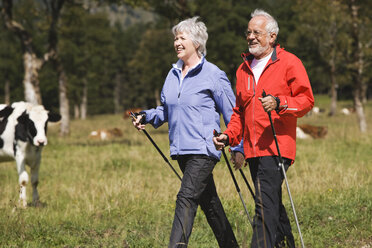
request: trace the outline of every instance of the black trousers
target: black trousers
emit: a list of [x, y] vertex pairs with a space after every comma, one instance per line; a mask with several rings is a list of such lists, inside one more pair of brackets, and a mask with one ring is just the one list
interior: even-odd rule
[[[251, 247], [269, 248], [276, 247], [295, 247], [294, 240], [289, 220], [284, 206], [282, 203], [282, 184], [284, 177], [282, 170], [279, 166], [279, 158], [276, 156], [267, 156], [265, 157], [261, 157], [248, 159], [249, 166], [254, 184], [256, 197], [255, 202], [255, 215], [253, 223], [253, 233], [251, 243]], [[290, 159], [283, 158], [286, 171], [291, 163]]]
[[177, 195], [175, 214], [171, 233], [170, 237], [169, 248], [180, 247], [187, 247], [198, 205], [200, 205], [215, 236], [220, 247], [232, 248], [239, 247], [237, 243], [236, 239], [219, 198], [217, 194], [212, 172], [217, 161], [205, 155], [185, 155], [177, 157], [178, 164], [183, 173], [181, 187]]

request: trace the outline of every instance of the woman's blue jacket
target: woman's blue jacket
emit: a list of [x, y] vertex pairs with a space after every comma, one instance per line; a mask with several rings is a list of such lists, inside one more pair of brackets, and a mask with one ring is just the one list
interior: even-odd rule
[[[220, 114], [222, 114], [226, 127], [233, 112], [232, 109], [235, 104], [235, 97], [229, 81], [225, 73], [215, 65], [209, 62], [203, 57], [200, 63], [188, 71], [181, 83], [181, 71], [178, 67], [180, 60], [177, 64], [173, 64], [173, 68], [169, 72], [166, 78], [161, 94], [161, 105], [156, 108], [142, 111], [146, 113], [146, 123], [150, 123], [153, 127], [157, 128], [168, 121], [170, 149], [170, 155], [173, 156], [189, 154], [203, 154], [214, 157], [219, 160], [222, 152], [216, 150], [213, 143], [213, 130], [215, 129], [220, 133]], [[240, 146], [230, 148], [234, 151], [239, 151], [243, 153], [242, 141]]]

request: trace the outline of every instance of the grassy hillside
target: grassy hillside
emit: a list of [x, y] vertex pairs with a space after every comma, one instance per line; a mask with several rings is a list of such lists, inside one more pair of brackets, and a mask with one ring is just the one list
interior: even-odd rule
[[[85, 121], [76, 120], [71, 122], [71, 135], [65, 139], [58, 136], [58, 127], [50, 127], [49, 132], [49, 144], [44, 148], [40, 176], [39, 191], [43, 207], [18, 208], [18, 176], [13, 162], [0, 163], [0, 247], [167, 247], [174, 211], [176, 195], [180, 184], [178, 180], [143, 134], [132, 127], [129, 120], [124, 120], [118, 115], [95, 116]], [[296, 161], [287, 174], [306, 247], [372, 247], [372, 118], [372, 107], [370, 103], [367, 110], [369, 129], [367, 134], [359, 134], [355, 115], [345, 116], [340, 114], [332, 118], [325, 114], [308, 116], [300, 119], [298, 123], [304, 123], [328, 126], [328, 133], [325, 139], [317, 140], [298, 140]], [[222, 160], [215, 168], [214, 173], [218, 191], [241, 247], [249, 247], [251, 229], [225, 164]], [[198, 210], [189, 247], [194, 248], [209, 248], [218, 246], [202, 212]], [[125, 136], [109, 142], [102, 142], [88, 139], [89, 132], [98, 128], [115, 128], [120, 128]], [[156, 130], [148, 126], [148, 131], [167, 156], [169, 152], [166, 125]], [[252, 215], [254, 206], [249, 193], [238, 173], [236, 173], [246, 203]], [[300, 244], [287, 193], [283, 184], [284, 202], [288, 210], [297, 244]], [[317, 97], [317, 106], [328, 107], [328, 102], [325, 97]], [[30, 203], [31, 199], [31, 186], [27, 190]], [[350, 102], [341, 102], [340, 106], [349, 106]], [[176, 162], [170, 161], [178, 170]], [[249, 175], [247, 167], [244, 172]]]

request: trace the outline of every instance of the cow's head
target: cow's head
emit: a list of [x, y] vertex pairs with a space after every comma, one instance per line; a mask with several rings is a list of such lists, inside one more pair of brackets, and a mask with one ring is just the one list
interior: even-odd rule
[[29, 141], [32, 145], [37, 146], [43, 146], [47, 144], [47, 138], [46, 136], [47, 132], [47, 128], [48, 122], [58, 122], [62, 117], [58, 114], [54, 114], [44, 109], [43, 105], [36, 105], [29, 108], [23, 112], [21, 116], [19, 116], [17, 120], [19, 125], [20, 126], [16, 127], [17, 137], [23, 141]]

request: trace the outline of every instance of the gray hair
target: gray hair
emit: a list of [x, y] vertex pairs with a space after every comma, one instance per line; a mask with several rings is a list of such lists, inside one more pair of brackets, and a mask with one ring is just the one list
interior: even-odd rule
[[208, 35], [206, 26], [202, 21], [198, 21], [199, 16], [196, 16], [191, 18], [183, 20], [172, 28], [172, 32], [175, 37], [178, 33], [179, 33], [183, 32], [188, 34], [193, 43], [197, 48], [198, 45], [198, 52], [199, 56], [205, 56], [207, 53], [206, 47], [206, 43], [208, 39]]
[[261, 9], [255, 9], [251, 14], [251, 16], [252, 18], [258, 16], [262, 16], [266, 18], [268, 22], [267, 23], [265, 28], [268, 33], [276, 33], [274, 34], [278, 35], [279, 31], [278, 23], [277, 22], [270, 14], [265, 11]]

